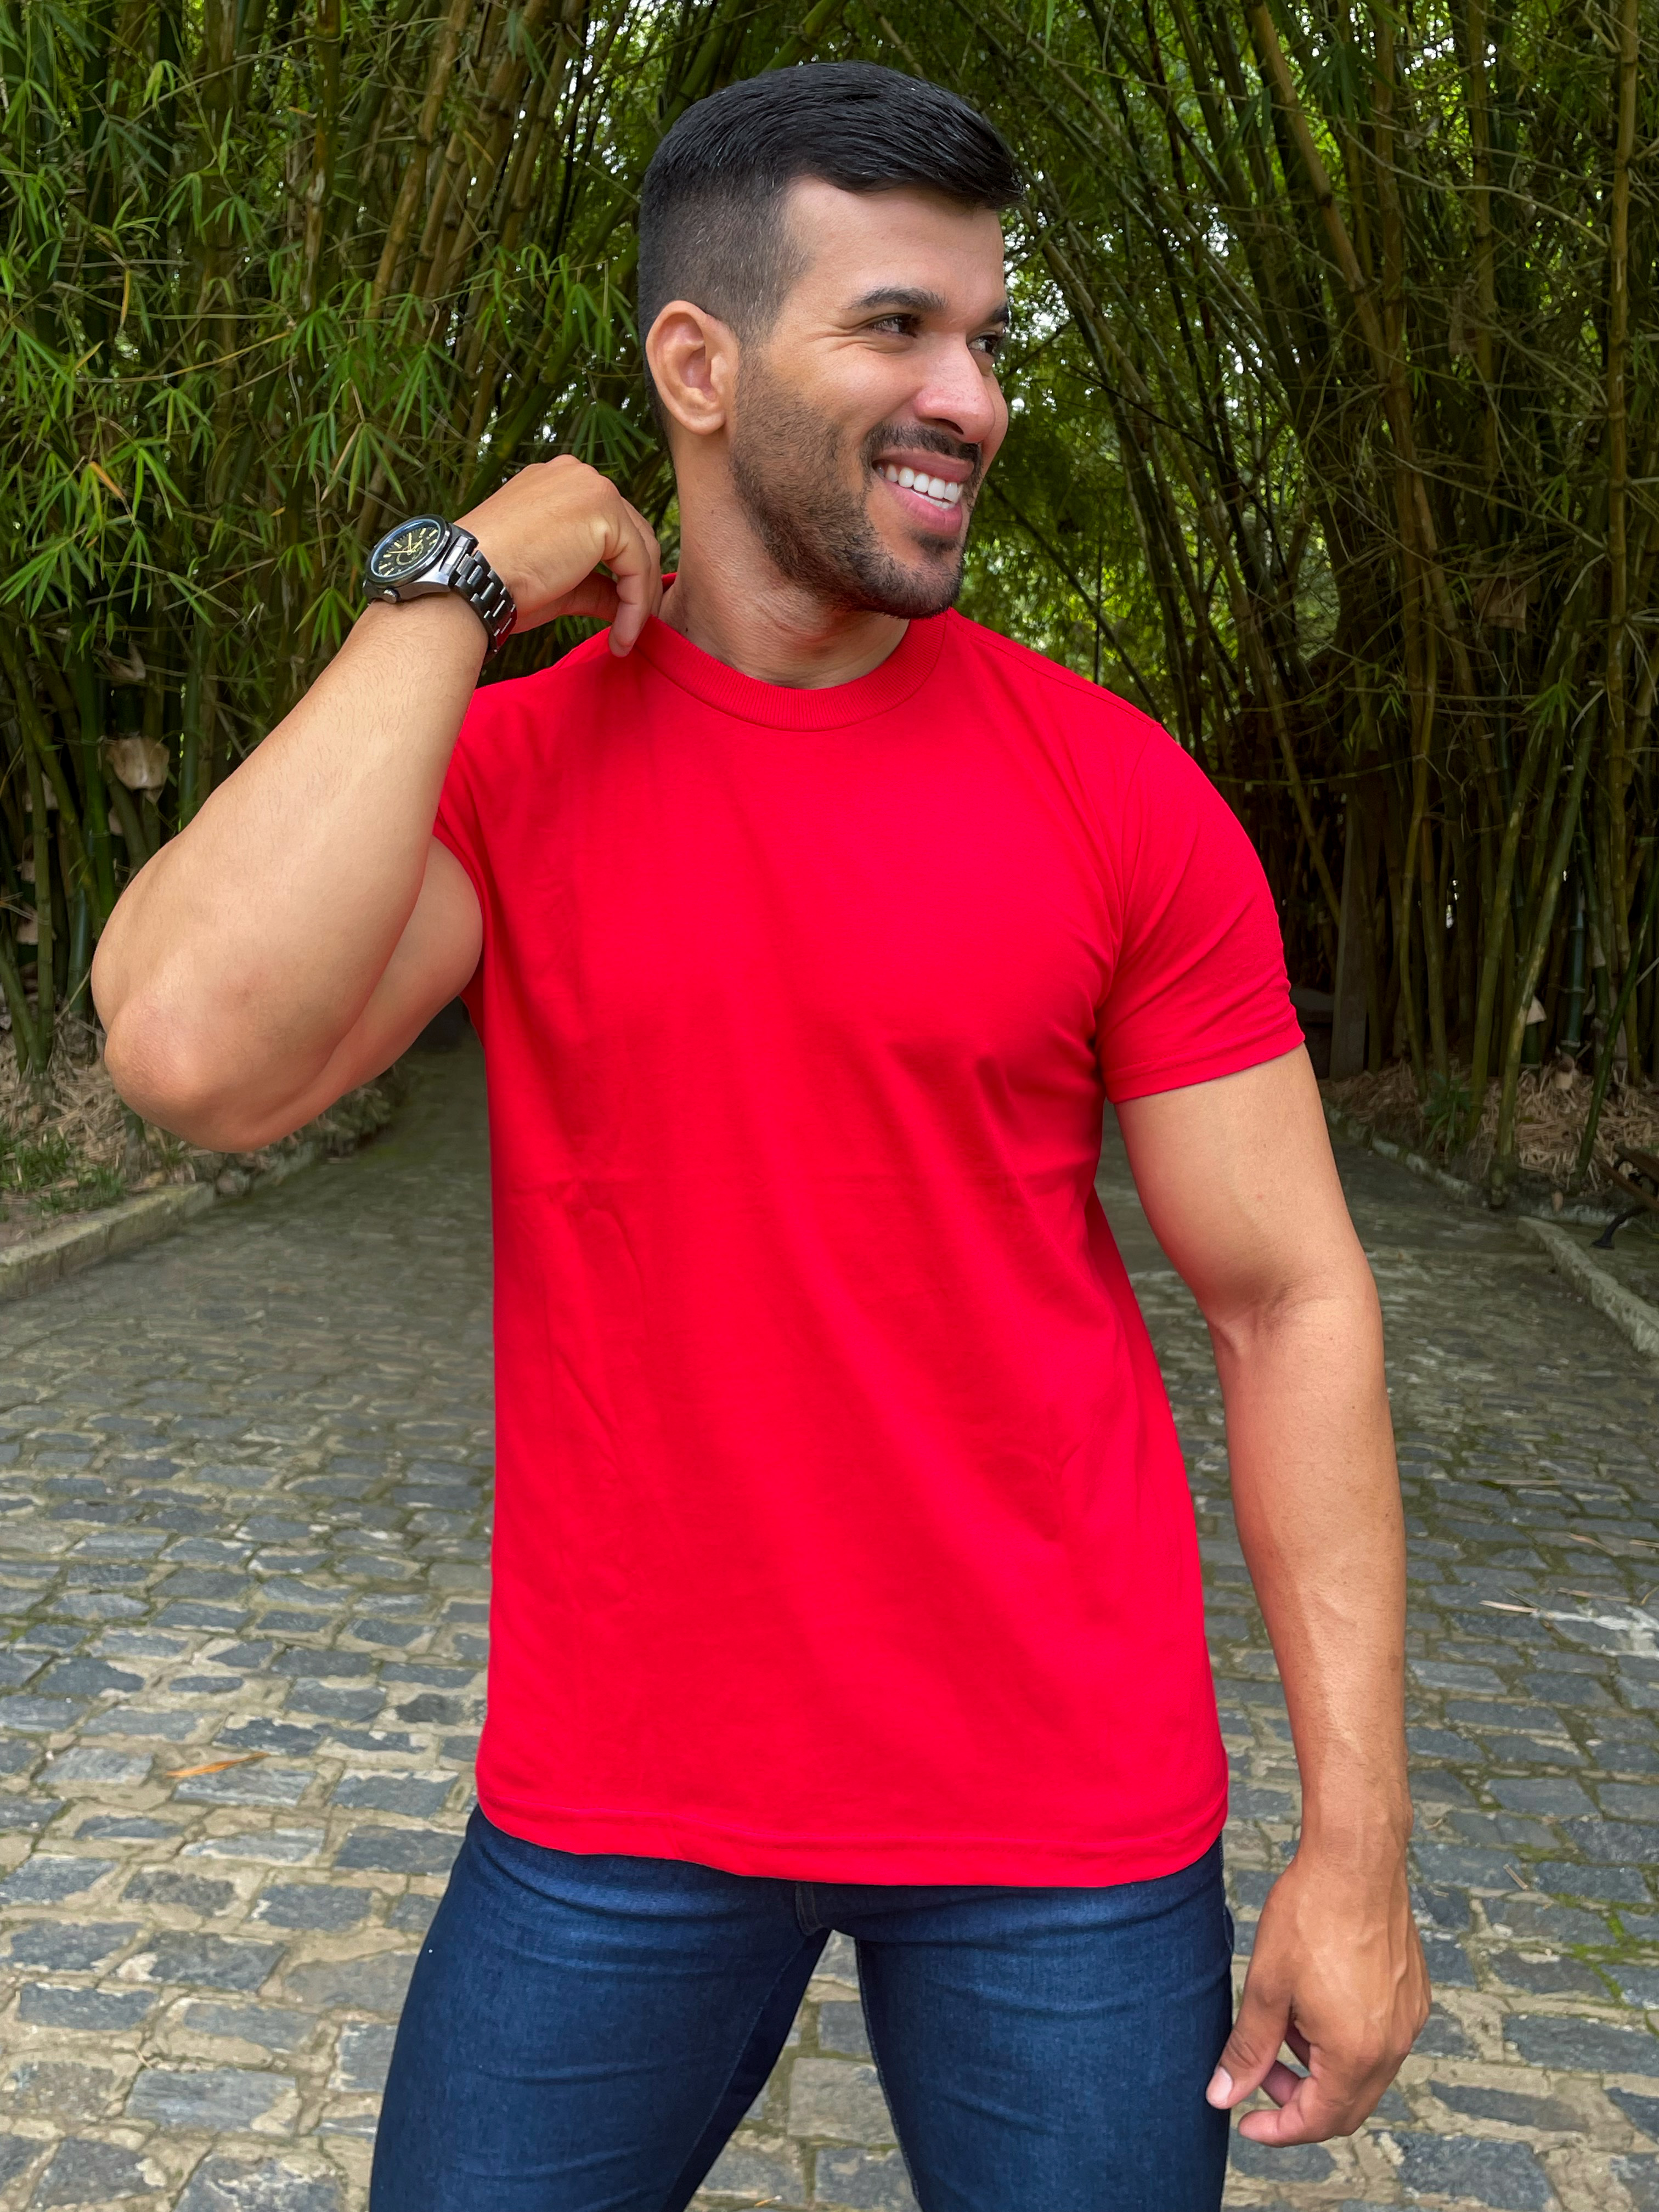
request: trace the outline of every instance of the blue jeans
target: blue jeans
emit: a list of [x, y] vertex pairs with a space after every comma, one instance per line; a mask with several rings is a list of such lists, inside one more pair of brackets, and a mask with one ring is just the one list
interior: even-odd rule
[[[1223, 1899], [1220, 1844], [1185, 1870], [1153, 1881], [1094, 1888], [854, 1886], [738, 1876], [688, 1863], [553, 1850], [510, 1838], [475, 1811], [447, 1891], [420, 1955], [398, 2033], [374, 2155], [369, 2212], [682, 2212], [771, 2073], [830, 1929], [856, 1939], [865, 2021], [911, 2185], [923, 2212], [1216, 2212], [1221, 2203], [1229, 2124], [1203, 2094], [1230, 2028], [1231, 1928]], [[837, 2201], [836, 2173], [859, 2162], [851, 2152], [819, 2154], [818, 2199]], [[902, 2203], [896, 2161], [882, 2187], [867, 2173], [853, 2202]]]

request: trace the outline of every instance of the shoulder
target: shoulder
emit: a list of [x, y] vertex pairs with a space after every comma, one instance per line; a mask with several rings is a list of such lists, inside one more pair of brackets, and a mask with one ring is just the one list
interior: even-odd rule
[[1096, 747], [1108, 748], [1123, 767], [1131, 767], [1154, 740], [1180, 750], [1156, 720], [1125, 699], [1036, 652], [953, 611], [946, 618], [949, 650], [961, 666], [980, 682], [1018, 696], [1024, 718], [1046, 730], [1062, 731]]
[[489, 751], [544, 726], [550, 715], [565, 714], [575, 699], [602, 679], [615, 661], [608, 648], [607, 632], [601, 631], [578, 645], [551, 665], [524, 677], [506, 678], [479, 686], [470, 703], [459, 740], [464, 750], [475, 753]]
[[1225, 805], [1203, 768], [1158, 721], [1132, 702], [1027, 647], [954, 612], [947, 617], [950, 653], [975, 692], [1006, 703], [1006, 719], [1017, 725], [1089, 793], [1102, 819], [1121, 835], [1127, 819], [1170, 804], [1192, 808]]

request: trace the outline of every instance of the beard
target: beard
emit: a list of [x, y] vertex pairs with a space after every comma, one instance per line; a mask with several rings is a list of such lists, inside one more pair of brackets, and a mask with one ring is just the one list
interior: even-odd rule
[[963, 504], [970, 502], [981, 476], [980, 448], [922, 425], [882, 423], [863, 439], [859, 457], [864, 489], [854, 492], [845, 483], [842, 434], [751, 358], [740, 369], [730, 447], [733, 487], [754, 532], [781, 574], [836, 609], [914, 619], [939, 615], [954, 604], [963, 583], [965, 532], [947, 545], [917, 537], [918, 562], [913, 566], [886, 550], [868, 515], [866, 500], [877, 455], [888, 447], [926, 450], [975, 464], [975, 475], [963, 489]]

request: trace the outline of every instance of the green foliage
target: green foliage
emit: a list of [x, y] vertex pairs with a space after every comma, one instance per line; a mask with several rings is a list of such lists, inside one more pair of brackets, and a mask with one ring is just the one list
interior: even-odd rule
[[[462, 507], [526, 460], [562, 448], [595, 459], [659, 520], [672, 490], [636, 372], [631, 220], [639, 178], [660, 132], [689, 100], [735, 76], [813, 54], [862, 54], [951, 83], [1000, 121], [1027, 163], [1031, 187], [1009, 225], [1017, 327], [1006, 366], [1012, 431], [980, 507], [964, 605], [1154, 710], [1210, 769], [1263, 854], [1297, 981], [1329, 981], [1345, 851], [1372, 886], [1364, 942], [1373, 1057], [1405, 1053], [1466, 1134], [1492, 1070], [1511, 1098], [1534, 993], [1558, 1034], [1566, 931], [1581, 883], [1616, 994], [1656, 854], [1659, 431], [1653, 45], [1659, 0], [1425, 4], [1089, 0], [818, 0], [805, 11], [749, 0], [0, 0], [0, 980], [20, 1053], [41, 1064], [120, 885], [303, 690], [355, 611], [362, 552], [398, 510]], [[1638, 1066], [1659, 1055], [1659, 976], [1626, 995], [1626, 1049]], [[509, 673], [568, 642], [515, 640]]]
[[80, 1211], [111, 1203], [124, 1194], [121, 1176], [84, 1158], [62, 1133], [52, 1131], [33, 1141], [0, 1131], [0, 1192], [31, 1195], [38, 1212], [51, 1213]]

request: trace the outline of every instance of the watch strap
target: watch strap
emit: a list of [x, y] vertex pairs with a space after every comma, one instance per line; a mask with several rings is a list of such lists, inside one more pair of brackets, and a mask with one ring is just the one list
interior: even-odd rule
[[517, 609], [512, 593], [473, 539], [464, 532], [457, 534], [469, 539], [465, 549], [452, 573], [449, 587], [467, 600], [483, 623], [489, 641], [489, 651], [493, 653], [500, 650], [515, 626]]

